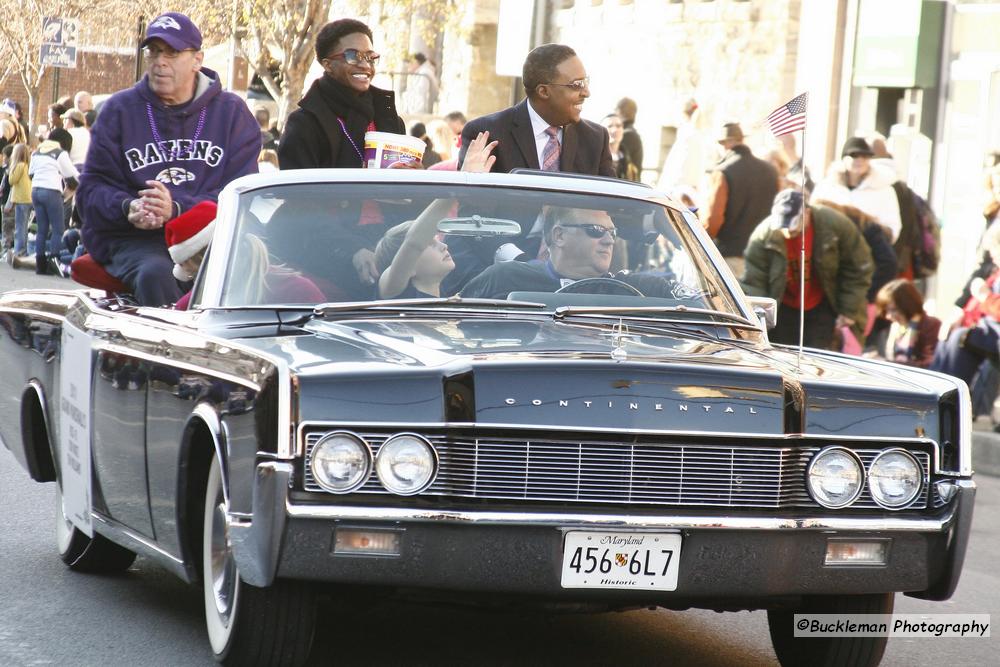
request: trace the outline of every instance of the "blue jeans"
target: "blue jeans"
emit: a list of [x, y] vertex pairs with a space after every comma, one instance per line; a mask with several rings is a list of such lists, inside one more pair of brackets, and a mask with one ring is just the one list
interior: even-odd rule
[[35, 248], [36, 264], [36, 271], [44, 273], [46, 264], [46, 240], [51, 257], [59, 257], [62, 250], [62, 237], [64, 229], [63, 206], [63, 197], [60, 191], [44, 188], [32, 188], [32, 201], [35, 210], [37, 226], [37, 232]]
[[32, 204], [28, 203], [20, 203], [14, 205], [15, 221], [14, 250], [16, 255], [22, 255], [26, 254], [27, 248], [27, 229], [28, 221], [32, 208]]

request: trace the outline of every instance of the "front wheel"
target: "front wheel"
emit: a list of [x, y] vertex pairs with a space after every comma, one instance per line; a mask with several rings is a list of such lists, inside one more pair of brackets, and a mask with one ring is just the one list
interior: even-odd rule
[[804, 599], [797, 609], [768, 610], [768, 622], [773, 647], [782, 667], [812, 666], [821, 667], [875, 667], [880, 663], [888, 641], [888, 636], [869, 637], [853, 636], [825, 637], [794, 637], [794, 614], [834, 614], [847, 617], [862, 614], [891, 614], [894, 606], [894, 593], [861, 595], [819, 596]]
[[223, 494], [219, 459], [213, 459], [208, 479], [205, 498], [202, 556], [202, 576], [207, 630], [215, 659], [227, 665], [291, 666], [304, 664], [311, 647], [316, 617], [314, 594], [303, 582], [277, 581], [267, 588], [253, 587], [241, 581], [230, 546], [227, 517], [228, 508]]
[[101, 535], [95, 533], [92, 538], [75, 527], [65, 514], [60, 483], [56, 484], [56, 531], [57, 547], [60, 558], [70, 569], [79, 572], [101, 574], [112, 574], [125, 571], [131, 566], [136, 557], [135, 553], [110, 541]]

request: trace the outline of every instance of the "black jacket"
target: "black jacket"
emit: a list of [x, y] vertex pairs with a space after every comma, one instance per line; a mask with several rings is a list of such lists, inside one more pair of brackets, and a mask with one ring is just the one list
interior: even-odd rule
[[[405, 125], [396, 112], [393, 92], [369, 86], [371, 104], [370, 115], [360, 110], [367, 105], [349, 101], [346, 96], [355, 94], [329, 79], [322, 78], [315, 81], [299, 103], [300, 108], [289, 114], [278, 149], [280, 169], [331, 168], [359, 168], [363, 166], [364, 136], [369, 124], [373, 121], [377, 131], [405, 134]], [[372, 249], [389, 224], [358, 225], [362, 212], [360, 206], [338, 211], [338, 218], [322, 230], [323, 259], [335, 266], [333, 278], [339, 288], [353, 298], [361, 298], [371, 290], [361, 283], [354, 269], [352, 258], [362, 248]]]
[[[467, 148], [480, 132], [486, 130], [490, 131], [490, 141], [498, 140], [499, 144], [493, 153], [497, 159], [490, 171], [500, 173], [507, 173], [518, 168], [539, 169], [537, 150], [526, 99], [516, 105], [493, 114], [473, 119], [466, 124], [462, 133], [462, 147], [459, 158], [459, 165], [463, 164]], [[607, 130], [599, 124], [582, 119], [578, 122], [563, 127], [562, 148], [560, 158], [561, 171], [575, 173], [615, 177], [610, 150]]]
[[641, 175], [644, 156], [642, 139], [635, 129], [633, 122], [623, 122], [623, 133], [620, 145], [620, 150], [630, 158], [632, 163], [638, 167], [639, 173]]
[[[364, 150], [364, 135], [369, 122], [373, 120], [377, 131], [405, 134], [405, 125], [396, 112], [393, 92], [373, 87], [368, 88], [372, 98], [374, 118], [364, 118], [356, 108], [343, 104], [331, 105], [329, 96], [324, 96], [319, 88], [324, 84], [321, 79], [314, 82], [308, 91], [299, 102], [299, 108], [289, 114], [278, 149], [280, 169], [326, 168], [331, 167], [347, 168], [360, 167], [364, 164], [354, 147]], [[338, 118], [343, 119], [355, 145], [346, 140]]]
[[726, 156], [718, 167], [726, 179], [728, 194], [723, 223], [716, 238], [716, 244], [724, 257], [742, 257], [750, 237], [757, 225], [769, 215], [777, 190], [778, 174], [772, 165], [754, 156], [746, 145], [737, 144]]

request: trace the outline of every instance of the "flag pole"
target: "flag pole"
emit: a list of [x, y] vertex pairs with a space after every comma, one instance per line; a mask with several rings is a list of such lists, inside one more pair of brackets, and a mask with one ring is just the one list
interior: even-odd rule
[[[802, 208], [800, 212], [802, 219], [800, 238], [799, 277], [799, 340], [796, 370], [800, 373], [804, 342], [805, 284], [806, 264], [805, 251], [807, 206], [805, 180], [805, 165], [804, 161], [808, 102], [808, 90], [777, 108], [767, 117], [766, 122], [772, 134], [777, 137], [793, 133], [801, 129], [802, 133], [802, 149], [800, 183], [800, 195], [802, 202]], [[790, 267], [791, 257], [786, 257], [786, 272]]]
[[801, 371], [801, 362], [804, 344], [805, 282], [805, 276], [806, 270], [805, 259], [806, 219], [808, 202], [806, 198], [806, 190], [805, 186], [806, 176], [804, 157], [805, 151], [806, 128], [807, 110], [803, 120], [802, 133], [800, 183], [800, 191], [802, 198], [802, 230], [800, 236], [800, 283], [799, 342], [797, 361], [797, 371]]

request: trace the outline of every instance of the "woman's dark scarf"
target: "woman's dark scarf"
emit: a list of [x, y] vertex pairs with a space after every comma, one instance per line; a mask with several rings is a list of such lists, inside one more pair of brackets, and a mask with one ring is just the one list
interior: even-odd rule
[[371, 88], [360, 95], [355, 91], [324, 75], [317, 80], [317, 88], [322, 99], [337, 116], [343, 121], [350, 139], [345, 138], [334, 161], [337, 166], [361, 166], [362, 160], [355, 150], [355, 146], [363, 152], [364, 148], [364, 136], [369, 126], [375, 120], [373, 97]]

